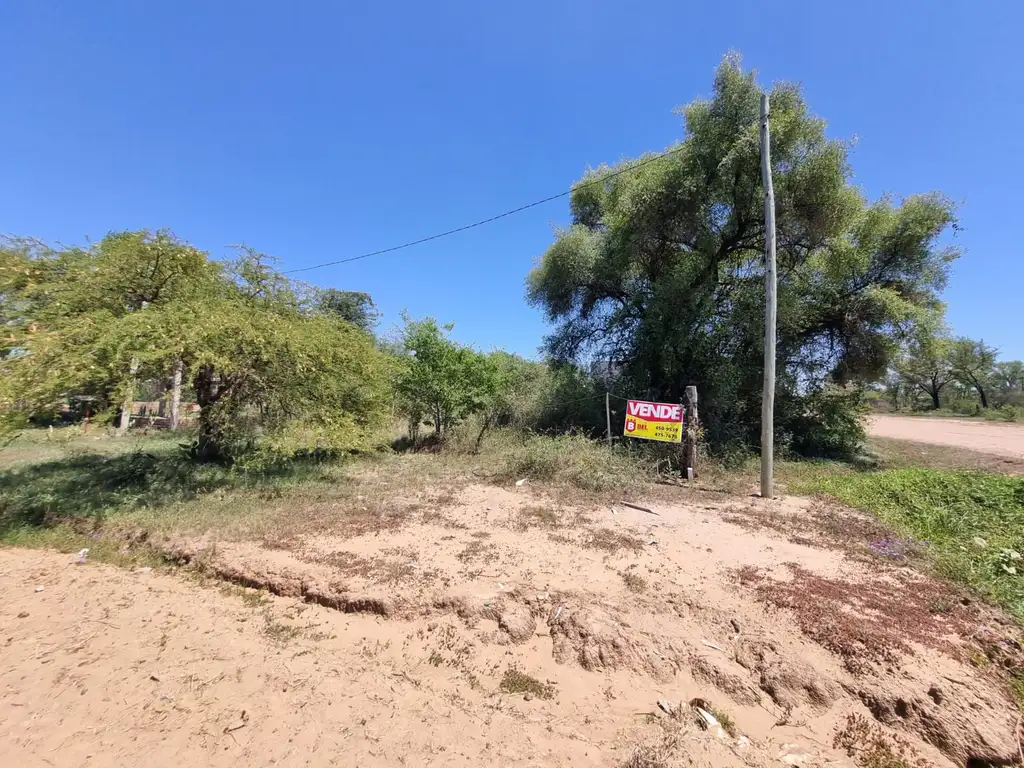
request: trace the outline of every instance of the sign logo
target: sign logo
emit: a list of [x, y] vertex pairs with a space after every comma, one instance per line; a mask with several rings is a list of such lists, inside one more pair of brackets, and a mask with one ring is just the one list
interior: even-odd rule
[[627, 403], [627, 413], [624, 431], [625, 436], [668, 442], [682, 442], [683, 405], [630, 400]]

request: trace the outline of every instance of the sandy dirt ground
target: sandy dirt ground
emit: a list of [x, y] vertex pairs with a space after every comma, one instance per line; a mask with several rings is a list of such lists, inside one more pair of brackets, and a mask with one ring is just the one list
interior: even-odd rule
[[888, 415], [871, 416], [868, 429], [869, 435], [937, 445], [954, 446], [979, 452], [1022, 460], [1024, 456], [1024, 425], [1008, 423], [923, 417], [903, 417]]
[[[470, 485], [430, 503], [413, 497], [381, 513], [341, 515], [331, 529], [278, 542], [170, 541], [157, 545], [183, 567], [126, 570], [43, 551], [0, 549], [0, 764], [24, 766], [329, 766], [333, 765], [600, 766], [857, 766], [882, 749], [915, 756], [923, 765], [964, 766], [977, 759], [1016, 760], [1016, 711], [993, 666], [1021, 650], [1011, 625], [948, 587], [923, 577], [887, 541], [884, 558], [871, 552], [879, 532], [869, 520], [835, 513], [807, 500], [655, 503], [650, 514], [620, 506], [579, 509], [538, 491]], [[728, 715], [727, 727], [698, 728], [698, 709]]]

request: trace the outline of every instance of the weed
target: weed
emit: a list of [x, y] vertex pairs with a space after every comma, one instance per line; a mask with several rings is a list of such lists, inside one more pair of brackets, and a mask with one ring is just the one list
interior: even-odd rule
[[233, 596], [240, 598], [244, 604], [251, 608], [257, 608], [265, 605], [271, 602], [265, 594], [260, 591], [225, 582], [220, 584], [219, 588], [222, 594]]
[[445, 660], [443, 656], [435, 650], [433, 650], [428, 658], [428, 662], [434, 667], [438, 667], [445, 663]]
[[555, 528], [559, 527], [559, 517], [556, 511], [548, 507], [532, 505], [521, 508], [518, 513], [518, 518], [514, 526], [515, 530], [524, 531], [532, 527], [538, 527]]
[[626, 571], [621, 574], [622, 579], [627, 589], [635, 593], [643, 593], [646, 589], [648, 585], [646, 579], [631, 571]]
[[553, 685], [543, 683], [514, 666], [510, 666], [506, 670], [499, 686], [501, 691], [511, 694], [529, 693], [541, 699], [552, 699], [555, 692]]
[[1024, 550], [1024, 477], [1014, 477], [978, 472], [933, 470], [919, 468], [835, 475], [817, 480], [811, 489], [824, 492], [847, 504], [870, 512], [901, 534], [925, 541], [924, 555], [950, 580], [972, 587], [985, 597], [1003, 606], [1019, 619], [1024, 619], [1024, 579], [1016, 564]]
[[643, 550], [643, 541], [631, 535], [608, 528], [602, 528], [593, 529], [583, 540], [583, 546], [598, 549], [613, 554], [623, 549], [627, 549], [638, 555]]
[[724, 731], [731, 737], [736, 738], [738, 733], [734, 720], [728, 713], [718, 708], [712, 707], [707, 711], [716, 718]]
[[285, 644], [301, 634], [302, 629], [282, 623], [276, 620], [268, 613], [265, 616], [265, 622], [263, 633], [273, 641], [281, 644]]
[[948, 613], [953, 610], [954, 604], [953, 602], [943, 597], [936, 597], [931, 603], [929, 607], [929, 611], [934, 614], [943, 614]]
[[833, 745], [837, 749], [842, 749], [862, 768], [926, 768], [930, 764], [918, 754], [909, 743], [896, 736], [887, 736], [879, 727], [871, 725], [863, 715], [851, 714], [847, 719], [845, 726], [836, 734]]
[[513, 448], [505, 454], [504, 465], [493, 478], [499, 482], [511, 482], [525, 477], [535, 481], [541, 481], [597, 493], [627, 490], [638, 486], [654, 478], [643, 465], [626, 451], [612, 452], [600, 443], [580, 435], [563, 435], [555, 437], [532, 436], [521, 445]]

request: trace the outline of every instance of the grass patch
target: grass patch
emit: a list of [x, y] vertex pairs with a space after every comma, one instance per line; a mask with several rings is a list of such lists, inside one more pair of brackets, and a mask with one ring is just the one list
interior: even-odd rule
[[593, 530], [583, 538], [582, 544], [584, 547], [598, 549], [613, 554], [625, 549], [637, 554], [643, 550], [644, 542], [640, 539], [625, 533], [609, 528], [600, 527]]
[[617, 492], [632, 489], [651, 481], [653, 477], [641, 462], [624, 450], [611, 451], [605, 445], [579, 435], [564, 435], [555, 437], [531, 436], [520, 445], [509, 446], [504, 462], [494, 479], [500, 482], [513, 482], [522, 478], [563, 486], [572, 487], [594, 493]]
[[281, 644], [285, 644], [299, 636], [302, 631], [300, 628], [285, 624], [274, 619], [268, 614], [265, 617], [265, 624], [263, 630], [264, 635], [274, 642]]
[[730, 714], [718, 708], [710, 707], [707, 711], [717, 719], [722, 728], [730, 737], [735, 738], [738, 736], [738, 730], [734, 721]]
[[514, 526], [517, 531], [524, 531], [532, 527], [536, 527], [555, 528], [559, 527], [559, 517], [556, 511], [549, 507], [535, 505], [532, 505], [521, 508], [518, 512], [518, 518]]
[[637, 593], [642, 593], [646, 591], [648, 585], [646, 579], [631, 571], [626, 571], [620, 575], [627, 589], [632, 592]]
[[271, 601], [269, 597], [264, 592], [231, 583], [224, 582], [219, 585], [220, 592], [225, 595], [239, 598], [245, 605], [253, 609], [268, 605]]
[[529, 694], [541, 699], [552, 699], [555, 692], [553, 686], [541, 682], [537, 679], [523, 672], [514, 666], [510, 666], [506, 670], [499, 686], [500, 691], [511, 694]]
[[846, 723], [835, 735], [833, 746], [838, 749], [843, 749], [856, 763], [860, 768], [926, 768], [932, 764], [922, 758], [907, 741], [897, 736], [889, 736], [876, 725], [870, 724], [864, 716], [854, 714], [848, 716]]
[[868, 473], [845, 473], [820, 477], [805, 485], [804, 490], [823, 492], [846, 504], [872, 513], [900, 534], [926, 542], [924, 553], [948, 579], [971, 587], [986, 598], [1004, 607], [1019, 620], [1024, 620], [1024, 478], [971, 471], [949, 471], [919, 468], [909, 468]]

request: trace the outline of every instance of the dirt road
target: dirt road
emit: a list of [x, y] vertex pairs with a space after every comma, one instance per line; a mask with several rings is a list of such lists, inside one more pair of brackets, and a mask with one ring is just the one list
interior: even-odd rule
[[871, 436], [890, 438], [937, 445], [955, 446], [983, 453], [1024, 460], [1024, 425], [994, 422], [923, 417], [903, 417], [888, 415], [876, 415], [871, 418], [868, 431]]
[[[1017, 648], [982, 607], [893, 559], [888, 539], [884, 558], [870, 553], [882, 533], [873, 522], [802, 500], [652, 504], [658, 515], [617, 507], [568, 508], [543, 495], [470, 485], [437, 505], [394, 505], [383, 515], [338, 517], [331, 536], [317, 531], [291, 541], [188, 541], [166, 545], [181, 562], [203, 563], [204, 581], [188, 570], [128, 570], [92, 563], [74, 566], [72, 554], [0, 549], [0, 764], [26, 766], [239, 766], [302, 765], [591, 766], [854, 766], [857, 753], [903, 743], [936, 766], [961, 766], [973, 759], [1008, 760], [1016, 757], [1015, 711], [1001, 682], [967, 659]], [[692, 703], [728, 716], [729, 731], [698, 728]]]

